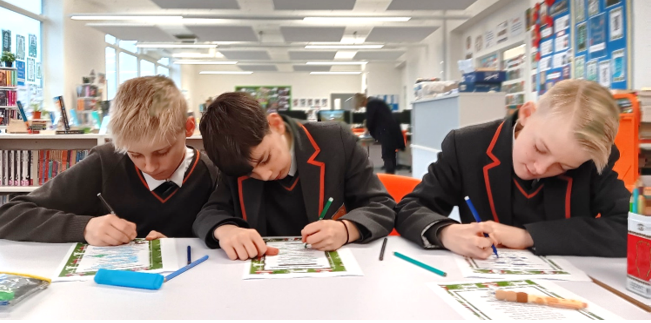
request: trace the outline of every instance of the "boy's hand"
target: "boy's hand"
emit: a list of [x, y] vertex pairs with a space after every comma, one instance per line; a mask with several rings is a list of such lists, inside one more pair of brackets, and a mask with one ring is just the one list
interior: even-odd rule
[[331, 220], [321, 220], [309, 224], [301, 231], [302, 237], [302, 241], [311, 245], [313, 249], [324, 251], [335, 251], [347, 242], [346, 226], [348, 228], [349, 236], [349, 243], [359, 239], [359, 232], [355, 225], [346, 220], [341, 221]]
[[277, 255], [279, 251], [277, 248], [267, 246], [258, 232], [254, 229], [247, 229], [228, 224], [217, 227], [214, 232], [214, 236], [219, 242], [220, 246], [231, 260], [245, 260], [253, 258], [260, 257], [264, 255], [271, 256]]
[[157, 231], [153, 230], [144, 238], [148, 241], [160, 239], [164, 238], [168, 238], [165, 235]]
[[471, 223], [469, 224], [453, 224], [443, 228], [440, 232], [440, 240], [444, 247], [457, 254], [474, 258], [485, 259], [489, 257], [492, 253], [492, 246], [494, 242], [489, 238], [484, 237], [481, 225], [482, 223]]
[[115, 246], [125, 244], [135, 239], [137, 235], [136, 224], [133, 223], [120, 218], [114, 214], [107, 214], [107, 215], [96, 217], [90, 220], [84, 230], [84, 238], [90, 245], [101, 246]]
[[529, 232], [524, 229], [519, 228], [498, 223], [492, 221], [480, 222], [481, 230], [489, 235], [495, 244], [504, 246], [508, 248], [517, 249], [525, 249], [533, 246], [533, 240]]

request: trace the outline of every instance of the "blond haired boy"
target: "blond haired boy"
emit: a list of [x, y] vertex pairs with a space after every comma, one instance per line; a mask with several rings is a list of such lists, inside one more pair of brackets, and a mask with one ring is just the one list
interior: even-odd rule
[[[437, 161], [431, 164], [421, 183], [397, 205], [396, 228], [401, 235], [426, 248], [445, 248], [462, 255], [486, 259], [492, 252], [491, 245], [517, 249], [531, 248], [537, 254], [621, 257], [626, 255], [627, 212], [630, 194], [612, 169], [619, 156], [617, 148], [613, 145], [619, 122], [619, 109], [608, 90], [593, 82], [582, 80], [567, 80], [558, 83], [540, 98], [539, 103], [527, 102], [510, 118], [451, 131], [444, 140]], [[478, 212], [482, 222], [477, 224], [464, 200], [468, 195]], [[462, 225], [447, 217], [454, 206], [458, 206]]]
[[[4, 239], [49, 242], [87, 242], [94, 245], [118, 245], [126, 243], [137, 237], [152, 239], [164, 237], [193, 237], [192, 225], [198, 213], [209, 212], [204, 206], [210, 199], [217, 183], [217, 170], [209, 159], [197, 150], [186, 146], [185, 138], [193, 134], [195, 123], [193, 117], [188, 117], [185, 99], [170, 79], [162, 76], [150, 76], [132, 79], [122, 84], [112, 104], [110, 126], [113, 143], [95, 147], [84, 160], [54, 178], [30, 194], [17, 197], [0, 208], [0, 238]], [[115, 214], [102, 204], [97, 196], [99, 192], [113, 209]]]

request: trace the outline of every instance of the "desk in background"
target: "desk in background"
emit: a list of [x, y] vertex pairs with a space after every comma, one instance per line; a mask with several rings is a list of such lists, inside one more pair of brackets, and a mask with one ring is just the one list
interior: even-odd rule
[[[76, 282], [54, 283], [46, 290], [34, 296], [8, 311], [0, 311], [0, 319], [130, 319], [364, 319], [403, 320], [412, 319], [435, 320], [461, 319], [460, 315], [447, 305], [424, 284], [431, 282], [459, 281], [463, 279], [449, 252], [424, 250], [400, 237], [389, 237], [384, 261], [378, 261], [382, 240], [364, 245], [352, 244], [346, 247], [351, 249], [364, 273], [363, 277], [307, 278], [243, 281], [242, 276], [245, 263], [228, 259], [222, 250], [208, 250], [200, 239], [177, 239], [177, 251], [183, 256], [187, 245], [191, 245], [195, 259], [207, 254], [211, 257], [205, 262], [171, 281], [157, 291], [147, 291], [100, 285], [90, 282]], [[22, 272], [51, 277], [72, 244], [49, 244], [16, 242], [0, 240], [0, 271]], [[651, 315], [625, 300], [590, 282], [557, 282], [560, 286], [626, 319], [651, 319]], [[448, 277], [444, 278], [394, 257], [394, 250], [431, 264], [448, 273]]]

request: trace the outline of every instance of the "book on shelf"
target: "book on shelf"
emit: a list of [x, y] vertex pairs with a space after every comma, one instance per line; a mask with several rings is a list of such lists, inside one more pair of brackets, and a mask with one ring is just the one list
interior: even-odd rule
[[89, 154], [89, 150], [0, 150], [0, 186], [27, 186], [42, 185], [64, 171], [68, 169], [85, 158]]
[[16, 70], [12, 70], [0, 69], [0, 87], [16, 87], [17, 85], [17, 75]]
[[0, 107], [14, 107], [16, 106], [17, 98], [17, 92], [16, 90], [8, 89], [0, 89]]

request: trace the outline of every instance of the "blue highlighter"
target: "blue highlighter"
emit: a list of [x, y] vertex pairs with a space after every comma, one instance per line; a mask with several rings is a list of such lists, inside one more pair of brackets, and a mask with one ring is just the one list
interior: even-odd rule
[[94, 281], [98, 284], [134, 288], [153, 290], [157, 290], [161, 288], [164, 282], [168, 281], [186, 271], [203, 262], [208, 259], [208, 255], [203, 257], [176, 271], [166, 276], [160, 274], [118, 270], [99, 269], [94, 277]]

